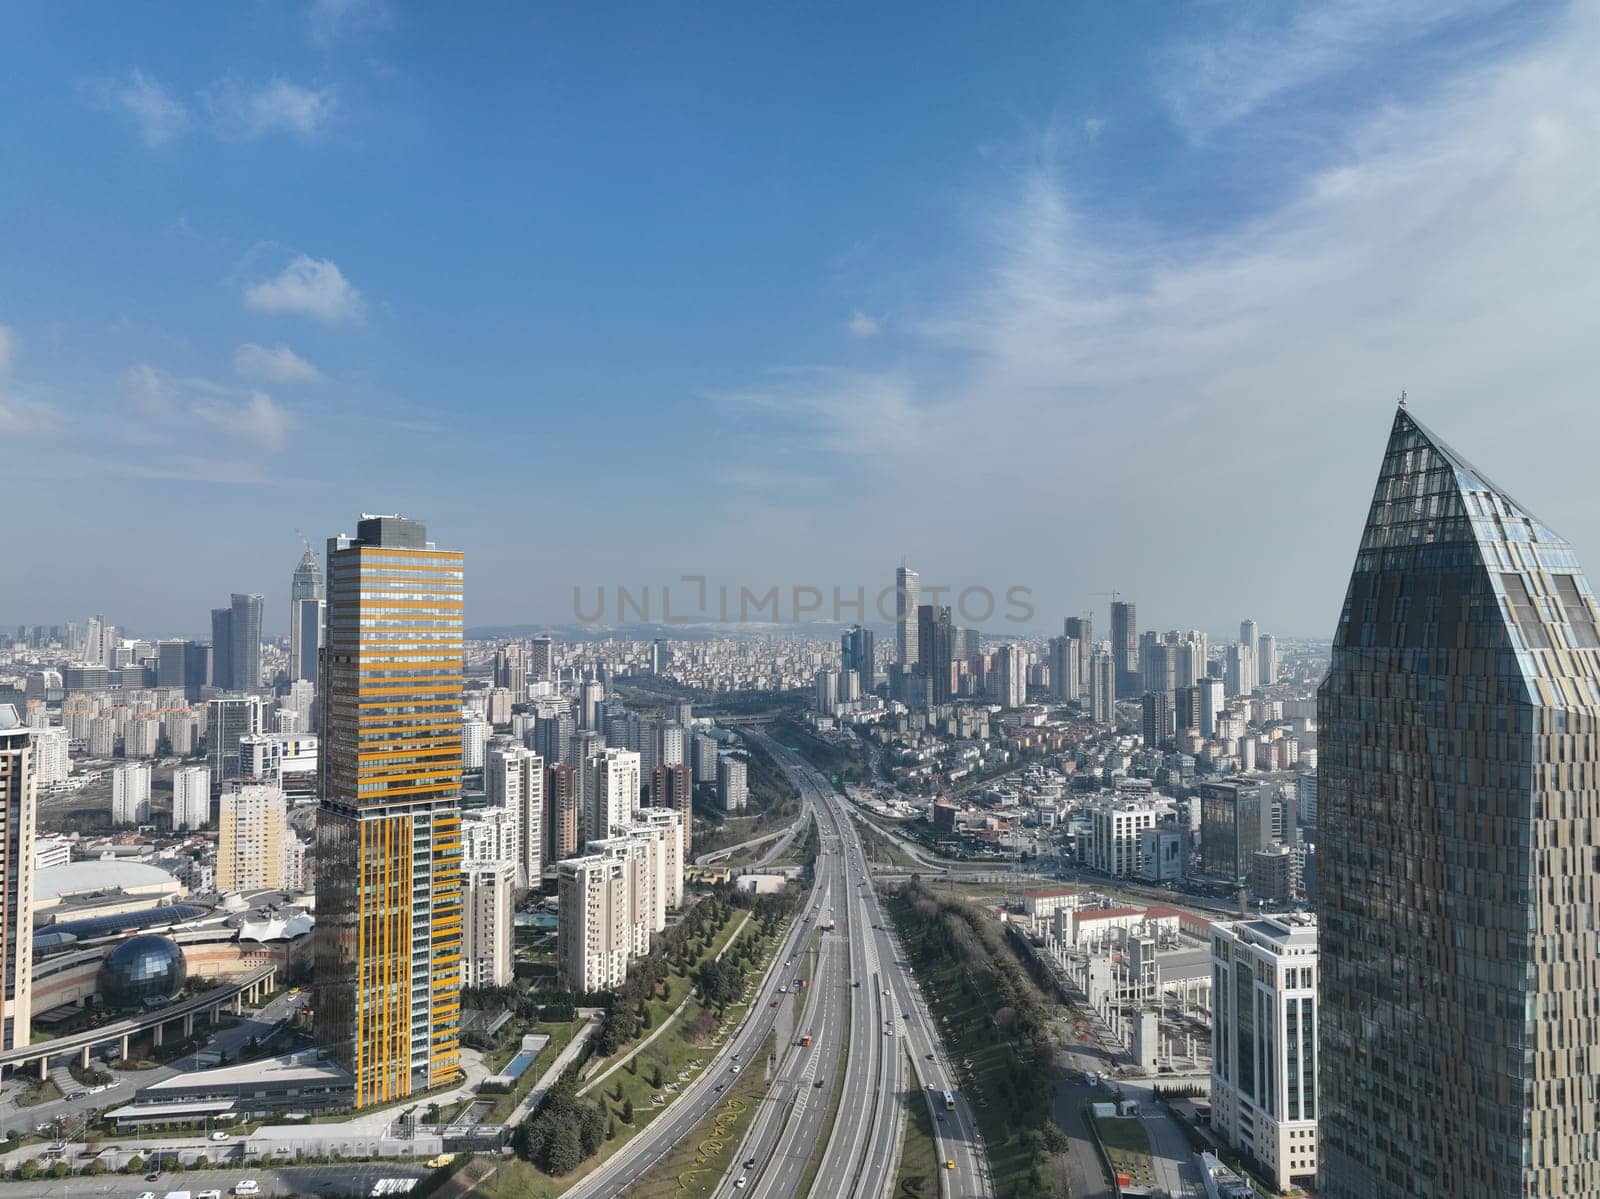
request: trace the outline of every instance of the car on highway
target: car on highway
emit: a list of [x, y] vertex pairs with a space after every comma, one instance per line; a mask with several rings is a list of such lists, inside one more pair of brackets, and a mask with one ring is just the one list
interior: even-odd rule
[[955, 1161], [952, 1159], [947, 1159], [945, 1165], [946, 1169], [952, 1171], [956, 1168]]
[[748, 1184], [748, 1180], [747, 1176], [740, 1176], [735, 1183], [735, 1189], [744, 1189]]
[[155, 1193], [152, 1191], [146, 1191], [139, 1193], [137, 1199], [156, 1199]]

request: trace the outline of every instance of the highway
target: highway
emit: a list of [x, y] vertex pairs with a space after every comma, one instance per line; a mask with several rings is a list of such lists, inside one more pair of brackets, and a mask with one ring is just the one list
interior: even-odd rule
[[[958, 1095], [953, 1111], [945, 1111], [943, 1096], [953, 1078], [916, 985], [870, 883], [858, 833], [845, 816], [843, 803], [826, 779], [796, 754], [763, 737], [765, 746], [795, 782], [818, 817], [821, 849], [817, 871], [821, 921], [836, 920], [838, 933], [822, 933], [823, 952], [813, 995], [802, 1018], [801, 1031], [813, 1035], [811, 1048], [789, 1047], [779, 1066], [777, 1080], [717, 1192], [787, 1199], [799, 1195], [805, 1169], [815, 1147], [826, 1138], [826, 1148], [808, 1199], [885, 1199], [897, 1173], [907, 1092], [916, 1090], [934, 1115], [940, 1162], [953, 1161], [955, 1169], [941, 1172], [941, 1195], [956, 1199], [979, 1199], [990, 1194], [986, 1158], [969, 1107]], [[834, 1080], [822, 1072], [837, 1061], [840, 1037], [846, 1038], [848, 1058], [838, 1118], [826, 1128], [827, 1098]], [[915, 1073], [906, 1075], [906, 1053], [914, 1055]]]
[[785, 1003], [774, 1006], [772, 1000], [787, 998], [777, 988], [791, 986], [802, 950], [808, 945], [815, 922], [814, 914], [824, 872], [819, 870], [807, 903], [793, 923], [766, 977], [760, 982], [747, 1017], [704, 1070], [660, 1115], [590, 1174], [566, 1192], [564, 1199], [605, 1199], [622, 1194], [683, 1140], [723, 1100], [723, 1093], [741, 1068], [761, 1069], [759, 1057], [766, 1038], [776, 1028], [787, 1030], [791, 1023]]

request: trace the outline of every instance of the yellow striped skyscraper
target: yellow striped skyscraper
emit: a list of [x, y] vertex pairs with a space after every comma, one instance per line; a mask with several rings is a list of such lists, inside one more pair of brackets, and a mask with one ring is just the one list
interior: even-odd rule
[[460, 817], [463, 564], [462, 553], [437, 549], [421, 522], [397, 516], [362, 516], [355, 536], [339, 535], [327, 543], [326, 617], [319, 685], [322, 719], [322, 799], [318, 817], [318, 917], [315, 946], [317, 1040], [354, 1074], [356, 1107], [379, 1104], [452, 1081], [458, 1076], [462, 922]]

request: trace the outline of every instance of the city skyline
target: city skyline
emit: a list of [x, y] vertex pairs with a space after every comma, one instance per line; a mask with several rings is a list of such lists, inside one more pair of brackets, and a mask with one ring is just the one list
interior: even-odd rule
[[[334, 22], [321, 6], [206, 13], [181, 47], [126, 19], [82, 23], [48, 7], [24, 10], [0, 60], [15, 127], [3, 210], [15, 235], [0, 252], [0, 423], [27, 486], [87, 477], [187, 516], [186, 538], [208, 549], [191, 571], [206, 593], [261, 592], [278, 621], [297, 528], [326, 530], [358, 508], [429, 512], [477, 562], [473, 625], [558, 620], [574, 585], [672, 580], [683, 570], [682, 546], [641, 529], [640, 510], [712, 547], [692, 570], [732, 581], [873, 579], [901, 553], [956, 585], [1001, 579], [1033, 586], [1042, 611], [1074, 612], [1111, 587], [1137, 598], [1151, 626], [1180, 622], [1151, 603], [1180, 582], [1200, 598], [1182, 622], [1222, 630], [1248, 608], [1263, 626], [1306, 637], [1332, 631], [1339, 574], [1326, 548], [1354, 537], [1361, 514], [1331, 500], [1359, 487], [1372, 452], [1369, 421], [1403, 389], [1464, 446], [1501, 444], [1509, 485], [1580, 476], [1585, 435], [1535, 450], [1505, 435], [1530, 414], [1590, 433], [1582, 342], [1596, 284], [1556, 265], [1593, 256], [1593, 8], [1489, 4], [1266, 15], [1198, 8], [1155, 33], [1124, 13], [1026, 10], [999, 21], [885, 11], [844, 38], [785, 13], [599, 28], [586, 16], [462, 17], [358, 6], [368, 19]], [[127, 626], [155, 629], [174, 597], [164, 557], [84, 487], [57, 491], [51, 521], [21, 526], [6, 620], [33, 622], [112, 606], [94, 591], [113, 576]], [[588, 481], [580, 444], [602, 411], [624, 428], [583, 538], [505, 540], [485, 527], [489, 510], [553, 510]], [[907, 505], [932, 461], [959, 463], [964, 488], [988, 503]], [[1600, 541], [1581, 489], [1556, 487], [1544, 509], [1580, 548]], [[531, 39], [540, 69], [514, 69], [503, 56]], [[798, 47], [815, 65], [801, 77], [785, 65]]]

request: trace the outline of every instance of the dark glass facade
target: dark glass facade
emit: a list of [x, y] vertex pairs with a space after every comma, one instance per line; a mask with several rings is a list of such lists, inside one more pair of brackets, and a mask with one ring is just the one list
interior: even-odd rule
[[1331, 1199], [1490, 1199], [1600, 1195], [1596, 1081], [1600, 1074], [1600, 745], [1600, 660], [1595, 601], [1570, 546], [1401, 408], [1396, 415], [1337, 631], [1331, 670], [1320, 691], [1318, 899], [1322, 962], [1320, 1193]]
[[101, 964], [98, 979], [98, 991], [103, 1004], [117, 1010], [136, 1009], [149, 999], [167, 1000], [175, 996], [187, 980], [187, 965], [181, 948], [173, 939], [153, 934], [141, 934], [127, 939], [114, 947]]

